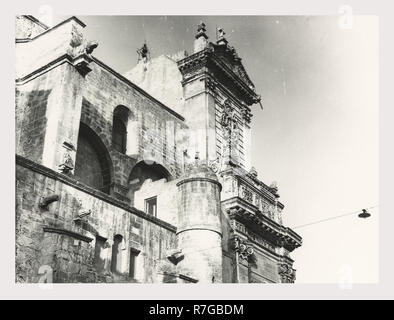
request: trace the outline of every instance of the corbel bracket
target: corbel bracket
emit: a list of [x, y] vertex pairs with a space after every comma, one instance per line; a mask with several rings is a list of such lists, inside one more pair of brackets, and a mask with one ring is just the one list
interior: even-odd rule
[[48, 209], [48, 205], [51, 203], [59, 200], [59, 195], [55, 194], [52, 195], [44, 197], [42, 197], [40, 202], [39, 203], [39, 207], [43, 209]]

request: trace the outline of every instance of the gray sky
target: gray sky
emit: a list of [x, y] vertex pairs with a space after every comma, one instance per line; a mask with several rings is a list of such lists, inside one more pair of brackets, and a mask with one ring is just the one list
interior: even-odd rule
[[[262, 96], [263, 112], [258, 105], [254, 106], [252, 125], [253, 150], [252, 159], [261, 179], [268, 184], [274, 180], [278, 182], [281, 201], [285, 204], [284, 217], [285, 224], [292, 227], [373, 206], [379, 204], [378, 182], [379, 100], [378, 21], [376, 17], [354, 17], [352, 28], [343, 29], [337, 17], [279, 16], [242, 17], [211, 16], [203, 17], [197, 16], [139, 17], [127, 16], [78, 16], [87, 26], [85, 30], [88, 40], [99, 40], [99, 46], [93, 54], [120, 73], [125, 73], [137, 63], [136, 49], [146, 40], [153, 57], [176, 52], [184, 49], [191, 53], [197, 24], [202, 20], [206, 23], [210, 40], [215, 41], [215, 26], [224, 27], [230, 45], [234, 46], [257, 90]], [[369, 282], [378, 281], [378, 208], [373, 208], [371, 218], [362, 221], [356, 215], [295, 229], [303, 238], [304, 245], [293, 253], [298, 283], [337, 283], [342, 281]], [[56, 18], [55, 23], [63, 19]]]

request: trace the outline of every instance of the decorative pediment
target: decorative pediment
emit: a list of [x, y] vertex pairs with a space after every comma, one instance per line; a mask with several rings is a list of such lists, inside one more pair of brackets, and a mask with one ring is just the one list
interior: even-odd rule
[[252, 90], [255, 91], [255, 87], [253, 83], [250, 79], [241, 61], [242, 60], [238, 55], [234, 47], [228, 46], [227, 44], [221, 45], [213, 44], [212, 42], [212, 46], [214, 50], [215, 56], [219, 59], [237, 76]]
[[232, 91], [235, 96], [247, 106], [252, 105], [261, 101], [261, 97], [256, 93], [254, 85], [247, 74], [234, 48], [231, 47], [226, 44], [215, 44], [211, 42], [206, 48], [191, 55], [177, 62], [179, 69], [183, 76], [183, 85], [203, 73], [208, 69], [218, 82]]

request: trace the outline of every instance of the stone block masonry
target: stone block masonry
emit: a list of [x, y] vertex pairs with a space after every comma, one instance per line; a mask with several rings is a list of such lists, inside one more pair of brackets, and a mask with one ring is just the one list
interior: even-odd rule
[[29, 283], [44, 282], [76, 283], [81, 282], [203, 283], [230, 282], [295, 282], [295, 272], [289, 253], [301, 245], [301, 237], [281, 223], [284, 205], [279, 201], [278, 187], [264, 185], [250, 162], [251, 153], [250, 136], [252, 108], [260, 99], [235, 50], [224, 37], [223, 29], [215, 44], [208, 41], [204, 24], [199, 25], [194, 54], [167, 55], [151, 60], [148, 47], [144, 45], [137, 67], [123, 76], [95, 57], [92, 53], [99, 44], [84, 37], [84, 22], [72, 16], [50, 29], [31, 16], [18, 16], [16, 36], [16, 281]]
[[[157, 269], [165, 251], [176, 246], [175, 227], [167, 223], [128, 206], [123, 203], [85, 185], [80, 184], [73, 179], [18, 156], [16, 170], [16, 282], [38, 283], [42, 275], [38, 273], [41, 267], [48, 266], [53, 270], [53, 282], [114, 282], [128, 279], [130, 269], [130, 253], [139, 251], [135, 263], [134, 279], [129, 279], [138, 282], [157, 282]], [[120, 273], [115, 275], [111, 268], [112, 251], [116, 234], [123, 238], [118, 261]], [[40, 208], [39, 204], [43, 197], [54, 194], [59, 195], [59, 200], [49, 204], [47, 208]], [[91, 214], [81, 221], [76, 219], [81, 209], [91, 210]], [[105, 239], [106, 245], [98, 255], [95, 249], [98, 239]], [[104, 268], [98, 271], [96, 266], [101, 262]]]

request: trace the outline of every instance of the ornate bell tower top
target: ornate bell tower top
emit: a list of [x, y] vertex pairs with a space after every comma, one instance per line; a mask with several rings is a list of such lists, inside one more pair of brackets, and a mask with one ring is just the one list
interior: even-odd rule
[[233, 46], [228, 45], [228, 41], [225, 37], [225, 33], [223, 28], [218, 28], [217, 33], [217, 43], [209, 42], [206, 32], [206, 25], [202, 21], [198, 26], [194, 44], [194, 53], [178, 62], [178, 66], [183, 76], [183, 85], [194, 80], [196, 76], [205, 72], [210, 75], [210, 78], [220, 84], [234, 95], [234, 98], [238, 99], [240, 103], [249, 106], [261, 102], [261, 97], [255, 92], [255, 86], [247, 74], [245, 69], [242, 64], [241, 60]]
[[[216, 42], [209, 42], [205, 25], [202, 21], [198, 26], [194, 44], [194, 53], [178, 61], [177, 64], [182, 77], [181, 81], [185, 103], [184, 113], [188, 126], [193, 132], [193, 148], [200, 152], [203, 161], [214, 161], [224, 163], [220, 167], [227, 165], [238, 165], [248, 169], [251, 165], [251, 131], [250, 125], [252, 114], [250, 106], [260, 102], [261, 98], [256, 92], [254, 84], [250, 79], [234, 47], [229, 45], [223, 28], [217, 28], [216, 33]], [[231, 118], [231, 125], [226, 124]]]

